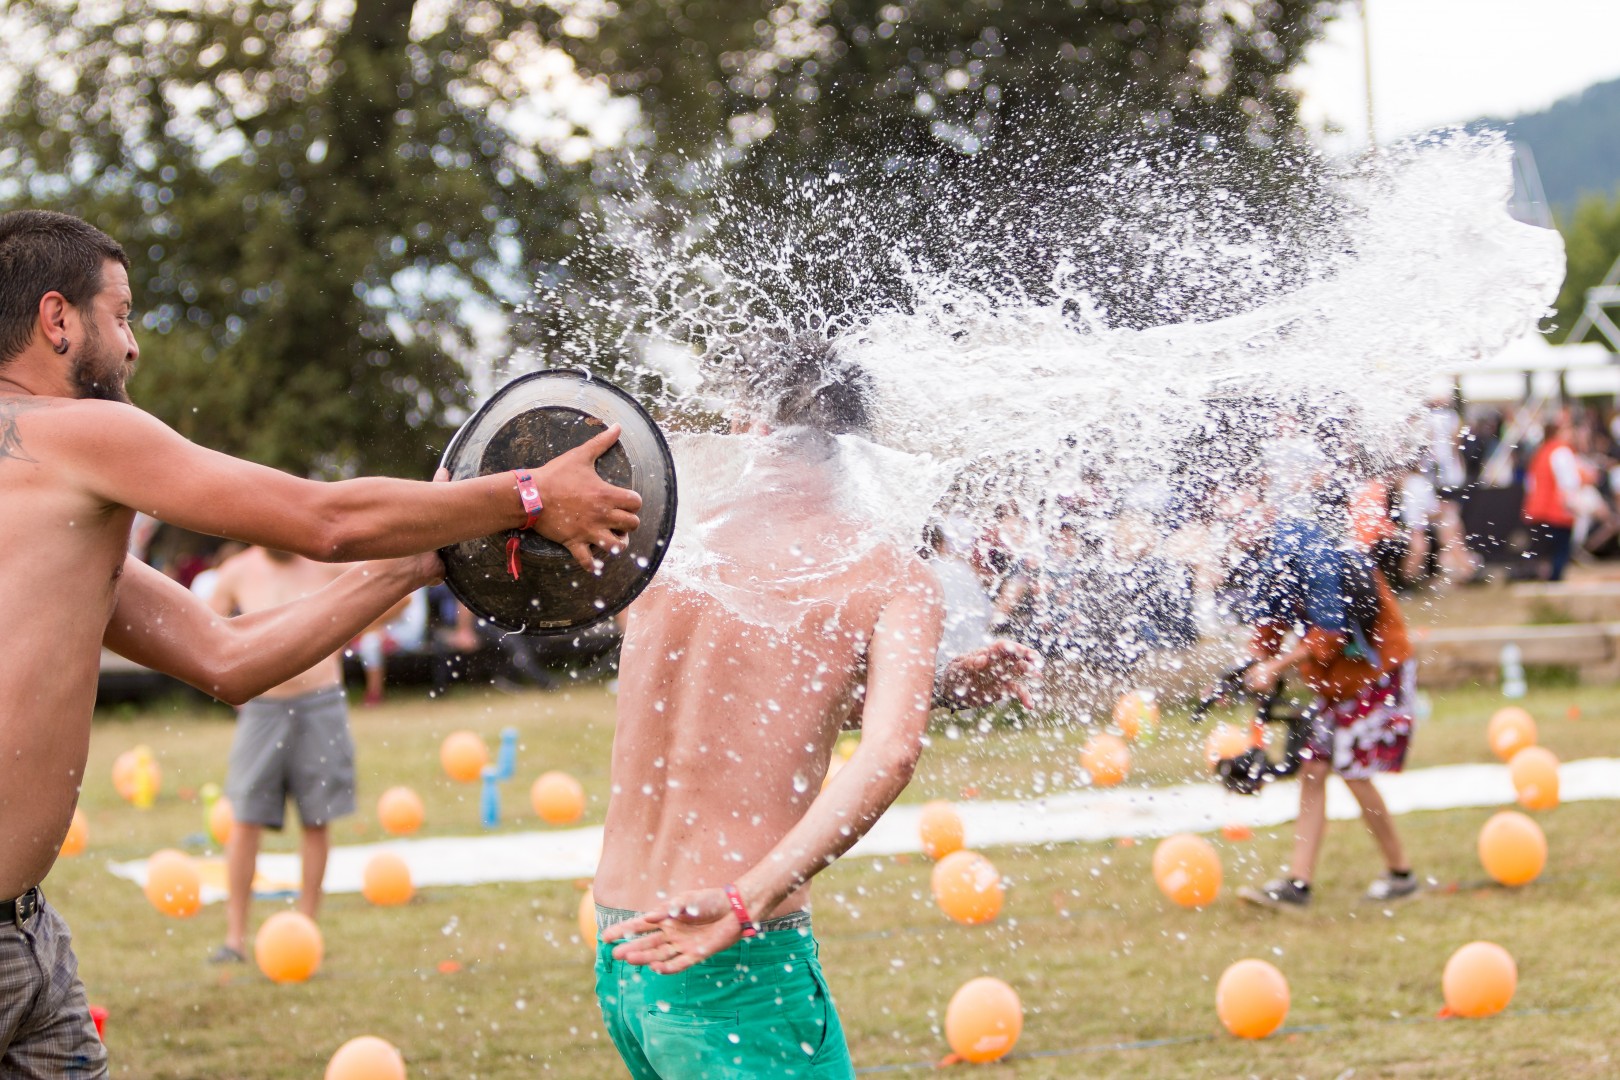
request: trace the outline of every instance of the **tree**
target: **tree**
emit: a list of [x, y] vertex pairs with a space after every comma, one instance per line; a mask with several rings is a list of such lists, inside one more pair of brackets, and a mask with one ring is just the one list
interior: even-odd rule
[[568, 33], [568, 7], [542, 22], [583, 70], [607, 75], [616, 91], [637, 97], [660, 149], [694, 151], [723, 140], [742, 157], [768, 144], [772, 155], [827, 161], [853, 151], [903, 154], [943, 144], [968, 154], [1009, 135], [1027, 139], [1034, 130], [1058, 133], [1178, 130], [1261, 145], [1298, 139], [1296, 93], [1282, 82], [1338, 5], [1337, 0], [1269, 0], [1229, 4], [1159, 0], [626, 0], [619, 15], [591, 23], [588, 33]]
[[1563, 285], [1557, 300], [1553, 320], [1555, 327], [1567, 335], [1582, 314], [1588, 288], [1599, 285], [1620, 256], [1620, 189], [1611, 197], [1589, 196], [1581, 200], [1570, 215], [1560, 215], [1558, 225], [1565, 241], [1567, 270]]
[[523, 299], [530, 282], [567, 248], [586, 171], [560, 162], [590, 130], [544, 108], [545, 80], [570, 79], [532, 30], [492, 3], [415, 4], [414, 0], [357, 0], [352, 10], [311, 0], [134, 0], [112, 5], [85, 0], [14, 0], [7, 9], [0, 59], [17, 77], [0, 129], [0, 202], [72, 210], [106, 229], [130, 250], [145, 355], [132, 390], [141, 402], [198, 442], [298, 471], [388, 470], [421, 476], [470, 393], [460, 358], [476, 348], [482, 310]]
[[[715, 151], [727, 163], [717, 244], [759, 242], [759, 232], [779, 225], [784, 238], [769, 254], [789, 267], [769, 305], [791, 306], [790, 293], [809, 294], [804, 305], [828, 311], [906, 290], [895, 274], [883, 274], [884, 254], [903, 248], [945, 258], [962, 250], [962, 237], [941, 220], [972, 214], [980, 233], [978, 249], [1006, 256], [998, 267], [1027, 292], [1048, 289], [1055, 261], [1082, 251], [1094, 264], [1086, 282], [1116, 324], [1142, 325], [1230, 311], [1235, 297], [1255, 297], [1250, 281], [1211, 274], [1206, 282], [1153, 273], [1139, 239], [1177, 214], [1171, 199], [1148, 208], [1150, 179], [1127, 214], [1123, 198], [1091, 198], [1090, 182], [1115, 183], [1138, 159], [1178, 175], [1183, 196], [1197, 188], [1233, 198], [1229, 221], [1243, 227], [1260, 220], [1304, 238], [1326, 212], [1303, 157], [1296, 94], [1283, 80], [1338, 6], [1335, 0], [1273, 0], [1228, 4], [1149, 0], [626, 0], [583, 32], [568, 32], [568, 16], [539, 9], [544, 30], [579, 66], [639, 103], [647, 134], [651, 203], [698, 203], [700, 210], [670, 214], [676, 229], [716, 201], [700, 163]], [[882, 213], [857, 219], [860, 236], [825, 237], [815, 226], [786, 221], [794, 212], [839, 218], [838, 196], [798, 197], [804, 181], [837, 173], [848, 177]], [[1308, 244], [1265, 240], [1280, 255]]]

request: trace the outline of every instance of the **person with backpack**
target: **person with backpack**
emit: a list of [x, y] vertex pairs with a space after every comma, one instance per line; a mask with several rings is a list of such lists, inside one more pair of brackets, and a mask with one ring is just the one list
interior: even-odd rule
[[1247, 687], [1258, 694], [1271, 690], [1285, 675], [1303, 682], [1316, 696], [1308, 711], [1310, 727], [1300, 769], [1301, 799], [1289, 872], [1257, 889], [1238, 890], [1244, 900], [1274, 908], [1307, 907], [1326, 824], [1325, 804], [1327, 777], [1336, 771], [1360, 804], [1363, 820], [1383, 855], [1387, 869], [1365, 892], [1368, 900], [1385, 901], [1412, 895], [1419, 887], [1392, 818], [1372, 778], [1402, 770], [1414, 721], [1415, 663], [1405, 622], [1389, 584], [1366, 555], [1338, 541], [1320, 521], [1309, 515], [1279, 515], [1249, 549], [1244, 611], [1254, 630], [1251, 646], [1256, 661], [1244, 674]]

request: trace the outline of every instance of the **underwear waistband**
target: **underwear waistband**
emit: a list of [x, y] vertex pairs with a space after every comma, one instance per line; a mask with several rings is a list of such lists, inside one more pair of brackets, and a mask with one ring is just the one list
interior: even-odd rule
[[[811, 926], [811, 916], [809, 910], [802, 910], [763, 921], [758, 924], [761, 936], [784, 931], [806, 929]], [[596, 908], [596, 921], [598, 934], [613, 925], [639, 916], [642, 912], [605, 906], [597, 903]]]

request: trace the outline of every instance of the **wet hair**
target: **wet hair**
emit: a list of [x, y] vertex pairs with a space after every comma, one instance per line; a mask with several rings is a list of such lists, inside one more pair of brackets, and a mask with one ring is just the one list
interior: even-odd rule
[[737, 366], [744, 395], [761, 419], [775, 427], [806, 426], [830, 434], [865, 433], [871, 428], [870, 400], [872, 391], [870, 376], [840, 354], [823, 335], [809, 333], [760, 335], [743, 346]]
[[56, 291], [75, 307], [84, 309], [101, 290], [103, 265], [111, 259], [129, 268], [129, 260], [120, 244], [95, 227], [71, 215], [43, 210], [19, 210], [0, 214], [0, 367], [24, 351], [33, 335], [40, 301], [47, 292]]

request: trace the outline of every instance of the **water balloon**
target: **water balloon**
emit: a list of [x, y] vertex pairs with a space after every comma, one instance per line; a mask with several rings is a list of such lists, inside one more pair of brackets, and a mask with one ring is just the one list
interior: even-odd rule
[[171, 849], [164, 849], [152, 855], [147, 862], [147, 873], [144, 891], [148, 899], [160, 912], [171, 917], [184, 918], [195, 914], [201, 907], [201, 876], [194, 859], [183, 852]]
[[1495, 711], [1487, 725], [1487, 740], [1492, 750], [1500, 760], [1506, 762], [1511, 760], [1517, 752], [1527, 747], [1535, 745], [1537, 741], [1537, 726], [1530, 713], [1518, 706], [1507, 706]]
[[345, 1042], [329, 1060], [323, 1080], [406, 1080], [407, 1072], [403, 1058], [398, 1049], [383, 1039], [373, 1036], [360, 1036]]
[[1023, 1012], [1018, 993], [1004, 981], [990, 976], [982, 976], [966, 982], [954, 993], [948, 1005], [945, 1020], [946, 1038], [954, 1053], [968, 1062], [983, 1063], [998, 1060], [1012, 1050], [1021, 1035]]
[[1158, 725], [1160, 714], [1155, 698], [1150, 692], [1135, 690], [1121, 694], [1113, 707], [1113, 722], [1125, 739], [1132, 742], [1136, 741], [1144, 734], [1151, 735]]
[[421, 826], [425, 818], [425, 808], [419, 795], [409, 787], [397, 786], [384, 791], [378, 802], [378, 819], [382, 828], [391, 835], [400, 836], [414, 834]]
[[961, 849], [964, 845], [965, 829], [961, 817], [948, 802], [937, 800], [928, 803], [923, 807], [918, 820], [919, 836], [923, 853], [929, 858], [936, 861]]
[[1092, 736], [1082, 749], [1081, 758], [1082, 765], [1090, 775], [1093, 784], [1099, 787], [1112, 787], [1123, 781], [1130, 773], [1131, 759], [1129, 747], [1121, 737], [1106, 733], [1099, 733]]
[[213, 800], [207, 814], [208, 831], [215, 843], [222, 847], [228, 843], [235, 823], [233, 807], [228, 798], [221, 796]]
[[1223, 723], [1214, 728], [1206, 739], [1204, 749], [1205, 760], [1211, 770], [1215, 769], [1220, 761], [1239, 757], [1252, 746], [1251, 735], [1246, 729], [1233, 724]]
[[1553, 752], [1541, 746], [1528, 746], [1515, 753], [1508, 765], [1519, 803], [1529, 810], [1547, 810], [1555, 808], [1559, 803], [1559, 760]]
[[583, 940], [594, 944], [598, 938], [598, 931], [593, 889], [587, 886], [581, 899], [577, 913], [578, 926]]
[[112, 771], [114, 787], [120, 796], [140, 809], [151, 808], [161, 788], [162, 772], [151, 749], [143, 744], [122, 753], [115, 760]]
[[76, 807], [73, 813], [67, 832], [64, 837], [60, 851], [61, 857], [72, 857], [80, 854], [86, 849], [88, 838], [88, 824], [82, 810]]
[[1542, 871], [1546, 863], [1548, 848], [1544, 833], [1534, 820], [1516, 811], [1501, 811], [1491, 817], [1481, 829], [1477, 844], [1480, 861], [1491, 878], [1506, 886], [1519, 886], [1534, 880]]
[[1516, 990], [1517, 972], [1514, 959], [1502, 946], [1486, 941], [1475, 941], [1456, 950], [1448, 960], [1443, 971], [1443, 992], [1447, 1010], [1454, 1015], [1467, 1018], [1481, 1018], [1499, 1013], [1509, 1004]]
[[1218, 981], [1216, 992], [1217, 1013], [1222, 1024], [1235, 1036], [1250, 1039], [1261, 1039], [1273, 1033], [1285, 1021], [1290, 1005], [1290, 993], [1287, 980], [1277, 968], [1266, 961], [1251, 958], [1238, 961], [1229, 966]]
[[931, 878], [932, 893], [940, 908], [952, 919], [967, 926], [992, 921], [1000, 912], [1004, 898], [1004, 888], [999, 873], [988, 859], [972, 851], [960, 850], [944, 857], [934, 867]]
[[414, 888], [409, 868], [402, 857], [392, 852], [380, 852], [369, 859], [363, 871], [362, 892], [367, 900], [378, 906], [395, 906], [408, 903], [414, 895]]
[[536, 814], [546, 823], [554, 825], [564, 825], [576, 822], [583, 816], [586, 804], [586, 796], [582, 785], [569, 774], [558, 771], [548, 771], [537, 778], [531, 788], [531, 803]]
[[440, 759], [443, 769], [452, 780], [463, 783], [477, 782], [480, 778], [484, 767], [488, 762], [488, 751], [482, 739], [475, 733], [468, 731], [457, 731], [446, 737], [441, 745]]
[[1152, 869], [1155, 882], [1166, 897], [1182, 907], [1202, 907], [1212, 902], [1219, 894], [1222, 878], [1222, 865], [1214, 846], [1201, 837], [1190, 834], [1178, 834], [1161, 840], [1154, 850]]
[[254, 957], [261, 971], [275, 983], [284, 984], [306, 981], [319, 968], [323, 954], [323, 940], [319, 928], [309, 917], [297, 911], [287, 910], [271, 916], [259, 929], [254, 942]]

